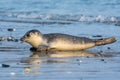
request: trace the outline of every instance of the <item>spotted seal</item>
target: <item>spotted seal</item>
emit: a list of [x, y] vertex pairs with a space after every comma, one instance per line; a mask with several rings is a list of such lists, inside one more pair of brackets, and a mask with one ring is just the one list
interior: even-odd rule
[[30, 49], [34, 49], [38, 51], [41, 50], [39, 51], [46, 50], [72, 50], [70, 51], [75, 50], [82, 50], [94, 47], [95, 46], [99, 46], [109, 44], [115, 42], [116, 40], [114, 37], [101, 39], [94, 40], [96, 39], [91, 39], [84, 37], [79, 37], [66, 34], [57, 33], [43, 34], [38, 30], [34, 30], [36, 29], [32, 30], [31, 30], [26, 33], [21, 39], [21, 41], [29, 43], [31, 45], [32, 45], [33, 48]]

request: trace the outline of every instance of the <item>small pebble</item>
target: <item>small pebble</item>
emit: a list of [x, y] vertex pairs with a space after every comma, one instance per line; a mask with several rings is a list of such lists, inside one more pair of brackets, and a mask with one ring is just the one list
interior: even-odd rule
[[18, 42], [20, 40], [13, 38], [15, 37], [9, 36], [7, 37], [7, 41], [11, 41]]
[[100, 51], [100, 53], [103, 53], [103, 51]]
[[82, 63], [84, 61], [81, 60], [78, 62]]
[[2, 64], [2, 67], [5, 68], [10, 67], [10, 65], [4, 64]]
[[79, 59], [76, 59], [76, 61], [79, 61]]
[[19, 40], [18, 39], [14, 39], [14, 42], [18, 42]]
[[0, 37], [0, 41], [5, 41], [7, 39], [4, 37]]
[[9, 73], [13, 76], [17, 73], [14, 72]]
[[104, 59], [101, 59], [101, 61], [104, 61]]
[[25, 73], [29, 73], [30, 72], [30, 68], [25, 68], [24, 71]]
[[80, 63], [84, 61], [77, 59], [75, 60], [80, 62]]
[[8, 31], [13, 32], [11, 31], [15, 31], [15, 28], [8, 28]]
[[7, 37], [7, 41], [13, 41], [13, 37], [9, 36]]
[[107, 49], [112, 49], [109, 47], [107, 47]]
[[120, 23], [116, 23], [115, 26], [120, 26]]

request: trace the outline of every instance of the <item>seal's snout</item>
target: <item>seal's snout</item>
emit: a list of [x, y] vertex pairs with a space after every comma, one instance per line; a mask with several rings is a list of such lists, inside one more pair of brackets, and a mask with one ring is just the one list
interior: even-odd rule
[[25, 42], [25, 40], [24, 36], [20, 38], [20, 41]]
[[20, 41], [24, 42], [23, 36], [21, 39], [20, 37]]

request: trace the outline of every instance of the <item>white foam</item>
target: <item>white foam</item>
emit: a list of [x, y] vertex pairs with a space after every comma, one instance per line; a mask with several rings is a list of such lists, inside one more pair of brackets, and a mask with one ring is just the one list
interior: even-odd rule
[[4, 15], [6, 17], [11, 18], [22, 19], [20, 18], [25, 19], [31, 19], [46, 20], [57, 20], [66, 21], [70, 21], [85, 22], [116, 22], [120, 21], [118, 17], [117, 19], [118, 16], [111, 16], [97, 15], [98, 16], [92, 15], [80, 15], [82, 14], [78, 15], [74, 15], [70, 14], [72, 15], [67, 14], [63, 15], [57, 14], [42, 14], [35, 12], [19, 12], [21, 13], [16, 12], [12, 13], [13, 12], [9, 13], [11, 12], [7, 13], [0, 13], [0, 17]]

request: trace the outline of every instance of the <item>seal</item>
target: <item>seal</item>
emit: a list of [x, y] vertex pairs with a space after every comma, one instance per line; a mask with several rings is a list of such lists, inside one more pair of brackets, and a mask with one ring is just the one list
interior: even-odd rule
[[57, 33], [43, 34], [38, 30], [34, 30], [36, 29], [32, 30], [31, 30], [26, 33], [21, 39], [22, 42], [26, 42], [30, 44], [31, 46], [32, 44], [32, 48], [30, 49], [39, 51], [54, 50], [64, 50], [62, 51], [66, 50], [64, 51], [69, 50], [73, 51], [76, 50], [83, 50], [97, 46], [99, 46], [109, 44], [114, 42], [117, 40], [114, 37], [101, 39], [91, 39], [84, 37], [72, 36], [72, 35]]

